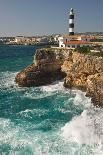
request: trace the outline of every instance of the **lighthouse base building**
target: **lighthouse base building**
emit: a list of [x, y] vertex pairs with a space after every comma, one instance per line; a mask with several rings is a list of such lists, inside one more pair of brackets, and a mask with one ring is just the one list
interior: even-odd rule
[[86, 46], [90, 46], [93, 44], [89, 41], [94, 38], [90, 36], [80, 35], [65, 35], [61, 37], [59, 37], [58, 41], [59, 39], [59, 47], [63, 48], [67, 47], [70, 48], [74, 48]]

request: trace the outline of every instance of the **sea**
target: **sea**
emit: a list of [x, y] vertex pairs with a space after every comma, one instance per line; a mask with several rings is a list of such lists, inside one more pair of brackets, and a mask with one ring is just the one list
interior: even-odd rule
[[41, 46], [30, 46], [24, 45], [20, 46], [4, 45], [0, 45], [0, 155], [103, 155], [103, 109], [98, 107], [94, 107], [92, 103], [91, 104], [91, 99], [86, 97], [84, 92], [74, 89], [71, 90], [63, 87], [63, 81], [57, 81], [49, 85], [38, 87], [32, 87], [28, 88], [26, 87], [22, 88], [17, 86], [15, 82], [15, 77], [18, 72], [33, 62], [33, 59], [36, 49], [41, 48]]

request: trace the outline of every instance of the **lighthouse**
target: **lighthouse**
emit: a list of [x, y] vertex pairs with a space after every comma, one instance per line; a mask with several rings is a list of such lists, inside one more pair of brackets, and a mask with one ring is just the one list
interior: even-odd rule
[[74, 11], [71, 7], [69, 14], [69, 35], [74, 35]]
[[92, 36], [82, 35], [76, 34], [75, 36], [74, 31], [74, 27], [75, 27], [74, 23], [75, 25], [74, 20], [74, 16], [75, 14], [73, 9], [71, 8], [69, 12], [69, 36], [68, 34], [61, 36], [58, 38], [59, 42], [59, 47], [62, 48], [68, 48], [73, 49], [79, 47], [90, 46], [91, 48], [92, 44], [90, 41], [92, 38]]

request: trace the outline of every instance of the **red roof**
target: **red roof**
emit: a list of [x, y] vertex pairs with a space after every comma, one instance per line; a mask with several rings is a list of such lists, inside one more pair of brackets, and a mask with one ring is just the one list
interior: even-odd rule
[[91, 44], [91, 42], [83, 41], [72, 41], [74, 40], [70, 41], [64, 42], [64, 44]]
[[95, 36], [83, 35], [64, 35], [63, 38], [76, 38], [80, 37], [85, 38], [95, 39], [96, 37]]

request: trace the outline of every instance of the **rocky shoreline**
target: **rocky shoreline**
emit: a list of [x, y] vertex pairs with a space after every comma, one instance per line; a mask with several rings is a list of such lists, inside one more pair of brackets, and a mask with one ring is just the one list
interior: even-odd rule
[[86, 55], [75, 52], [72, 52], [71, 59], [72, 60], [64, 61], [64, 62], [62, 66], [61, 65], [62, 71], [66, 73], [66, 77], [64, 82], [64, 86], [70, 88], [74, 87], [84, 91], [86, 91], [86, 96], [92, 97], [91, 98], [91, 99], [94, 105], [97, 105], [102, 106], [103, 104], [103, 58], [99, 57]]
[[94, 105], [103, 106], [103, 58], [94, 56], [85, 55], [74, 51], [69, 49], [49, 48], [46, 48], [42, 49], [37, 49], [36, 53], [35, 54], [33, 64], [29, 65], [28, 67], [21, 71], [17, 74], [15, 80], [18, 85], [22, 87], [39, 86], [49, 84], [53, 82], [53, 81], [60, 80], [64, 78], [64, 86], [71, 89], [73, 87], [86, 91], [86, 95], [90, 97]]
[[66, 73], [65, 73], [61, 71], [61, 67], [63, 64], [65, 57], [66, 59], [67, 50], [63, 52], [63, 50], [61, 53], [61, 50], [55, 50], [54, 52], [54, 49], [48, 49], [44, 48], [46, 49], [38, 49], [35, 54], [33, 64], [30, 65], [23, 70], [18, 73], [15, 79], [16, 83], [20, 86], [22, 87], [39, 86], [49, 84], [57, 80], [60, 80], [66, 77]]

